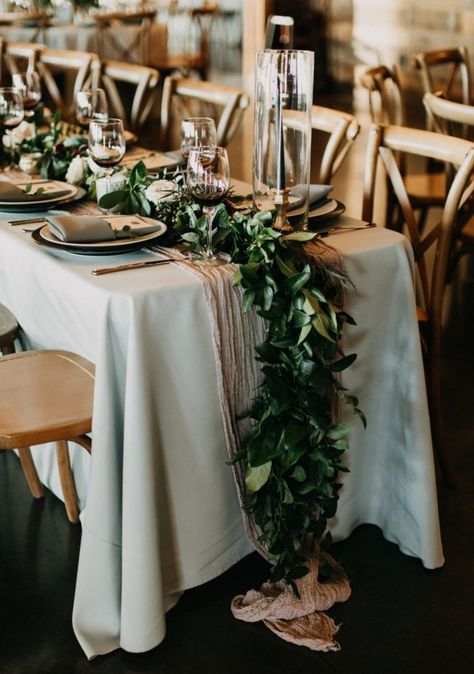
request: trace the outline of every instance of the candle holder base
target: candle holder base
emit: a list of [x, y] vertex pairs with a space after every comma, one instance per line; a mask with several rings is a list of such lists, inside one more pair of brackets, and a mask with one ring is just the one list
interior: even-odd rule
[[289, 189], [276, 189], [274, 192], [274, 202], [276, 214], [272, 227], [275, 229], [282, 231], [292, 231], [293, 227], [288, 220], [287, 215], [287, 211], [289, 203]]

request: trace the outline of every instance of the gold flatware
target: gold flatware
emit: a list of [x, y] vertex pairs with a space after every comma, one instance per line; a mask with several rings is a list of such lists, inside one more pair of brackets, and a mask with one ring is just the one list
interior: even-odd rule
[[375, 223], [369, 223], [362, 226], [335, 226], [327, 230], [320, 233], [319, 236], [322, 237], [326, 237], [331, 235], [337, 232], [350, 231], [355, 231], [373, 228], [377, 227]]
[[36, 223], [44, 222], [46, 218], [42, 217], [35, 217], [37, 218], [23, 219], [8, 221], [8, 225], [12, 226], [29, 224]]
[[113, 266], [109, 267], [96, 268], [91, 270], [91, 275], [100, 275], [123, 271], [127, 270], [144, 268], [153, 266], [157, 266], [167, 264], [174, 262], [179, 262], [186, 258], [177, 259], [173, 258], [164, 258], [157, 260], [150, 260], [146, 261]]

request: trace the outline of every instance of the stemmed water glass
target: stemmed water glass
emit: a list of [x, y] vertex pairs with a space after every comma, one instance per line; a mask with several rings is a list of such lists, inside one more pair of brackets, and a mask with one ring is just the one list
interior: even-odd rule
[[228, 156], [225, 148], [213, 146], [192, 147], [189, 153], [186, 178], [188, 190], [194, 198], [203, 208], [203, 212], [206, 216], [207, 234], [206, 246], [202, 254], [193, 260], [196, 264], [208, 264], [212, 266], [216, 266], [227, 263], [229, 259], [226, 254], [214, 253], [212, 245], [212, 239], [213, 235], [212, 222], [215, 210], [214, 206], [223, 199], [229, 190], [230, 180], [230, 174]]
[[122, 120], [115, 118], [108, 118], [104, 120], [93, 119], [89, 125], [89, 139], [88, 143], [90, 156], [104, 171], [108, 187], [114, 167], [120, 163], [126, 151], [126, 145]]
[[35, 71], [26, 71], [28, 72], [14, 73], [12, 75], [12, 81], [13, 87], [21, 93], [23, 100], [23, 104], [25, 112], [25, 119], [31, 118], [34, 114], [34, 110], [41, 100], [41, 82], [39, 74]]
[[[12, 130], [20, 124], [24, 118], [24, 108], [23, 97], [20, 91], [13, 87], [0, 87], [0, 126], [7, 130]], [[10, 164], [9, 168], [14, 168], [15, 149], [12, 136], [10, 136]]]
[[190, 117], [182, 120], [181, 125], [181, 143], [180, 147], [183, 161], [187, 162], [191, 148], [202, 146], [215, 146], [217, 143], [217, 136], [215, 123], [212, 118], [204, 117]]
[[78, 91], [75, 96], [75, 114], [78, 124], [86, 128], [92, 120], [106, 120], [108, 117], [108, 105], [106, 95], [104, 90], [99, 87], [94, 89]]

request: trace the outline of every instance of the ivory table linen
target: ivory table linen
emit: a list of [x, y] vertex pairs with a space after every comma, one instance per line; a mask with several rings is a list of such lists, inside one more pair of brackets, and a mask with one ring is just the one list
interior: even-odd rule
[[[104, 258], [75, 256], [38, 247], [20, 227], [13, 228], [0, 221], [0, 300], [14, 312], [24, 331], [28, 348], [69, 348], [97, 364], [91, 461], [82, 448], [73, 447], [73, 466], [81, 501], [83, 532], [73, 615], [74, 631], [88, 658], [120, 647], [136, 653], [156, 647], [165, 636], [165, 612], [181, 591], [214, 578], [251, 551], [243, 528], [231, 472], [227, 465], [208, 312], [200, 280], [176, 264], [95, 277], [90, 274], [91, 268], [148, 259], [144, 252]], [[379, 228], [336, 234], [325, 240], [342, 251], [349, 274], [358, 291], [347, 293], [345, 308], [357, 320], [357, 327], [348, 327], [344, 346], [346, 354], [357, 352], [357, 362], [343, 374], [343, 382], [359, 399], [368, 419], [367, 431], [347, 407], [344, 420], [351, 424], [350, 449], [346, 458], [351, 472], [345, 476], [337, 515], [330, 527], [336, 540], [344, 538], [360, 523], [378, 524], [387, 539], [396, 543], [404, 553], [420, 558], [427, 569], [443, 565], [429, 422], [413, 289], [413, 259], [408, 241], [398, 233]], [[51, 447], [33, 449], [41, 479], [60, 495]]]

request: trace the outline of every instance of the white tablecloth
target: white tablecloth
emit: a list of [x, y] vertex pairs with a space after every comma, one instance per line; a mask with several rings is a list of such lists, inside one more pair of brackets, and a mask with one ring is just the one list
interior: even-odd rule
[[[97, 364], [93, 432], [93, 446], [73, 617], [75, 633], [89, 658], [120, 647], [137, 653], [155, 647], [165, 636], [165, 611], [174, 594], [215, 577], [249, 552], [226, 455], [218, 404], [216, 377], [208, 314], [200, 281], [175, 264], [94, 278], [90, 268], [124, 260], [116, 256], [106, 259], [75, 256], [40, 248], [19, 228], [9, 227], [0, 222], [0, 300], [14, 311], [27, 337], [29, 347], [70, 349], [92, 360]], [[328, 241], [342, 250], [357, 293], [348, 293], [346, 307], [359, 324], [346, 330], [345, 351], [358, 353], [358, 361], [344, 374], [343, 383], [358, 395], [369, 420], [366, 432], [353, 413], [346, 419], [351, 426], [351, 449], [346, 458], [352, 472], [345, 476], [339, 507], [331, 528], [336, 539], [346, 538], [358, 524], [373, 523], [404, 552], [419, 558], [428, 569], [443, 565], [430, 432], [414, 300], [411, 249], [404, 236], [382, 229], [332, 235]], [[34, 449], [42, 478], [58, 491], [53, 455]], [[84, 504], [88, 465], [85, 450], [74, 449], [74, 469]], [[127, 260], [144, 259], [144, 252], [126, 255]]]

